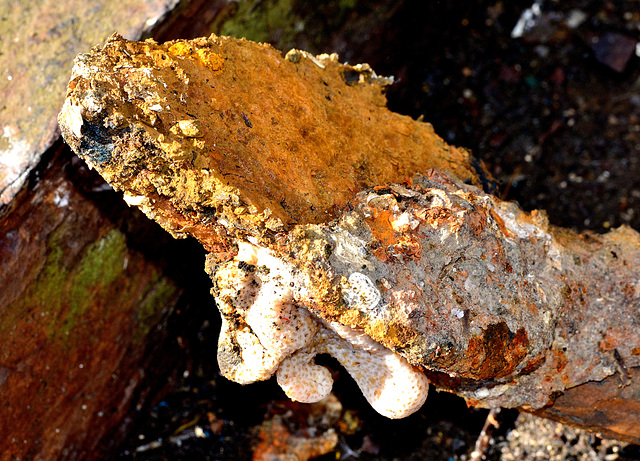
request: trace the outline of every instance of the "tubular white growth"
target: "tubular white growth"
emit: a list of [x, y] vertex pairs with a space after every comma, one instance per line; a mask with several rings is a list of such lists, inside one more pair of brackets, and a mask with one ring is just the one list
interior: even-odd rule
[[[220, 267], [216, 273], [217, 286], [216, 299], [224, 320], [220, 337], [219, 358], [222, 373], [229, 379], [244, 384], [270, 378], [277, 370], [277, 381], [290, 398], [307, 403], [319, 401], [330, 393], [333, 382], [330, 372], [325, 368], [314, 363], [316, 354], [327, 353], [336, 358], [354, 378], [366, 398], [378, 412], [390, 418], [402, 418], [418, 410], [427, 398], [428, 381], [420, 371], [409, 364], [403, 357], [348, 327], [335, 323], [327, 323], [313, 316], [304, 306], [304, 299], [294, 299], [298, 293], [293, 272], [283, 261], [273, 256], [270, 251], [248, 243], [241, 243], [236, 259]], [[380, 298], [365, 296], [367, 304], [377, 304]]]

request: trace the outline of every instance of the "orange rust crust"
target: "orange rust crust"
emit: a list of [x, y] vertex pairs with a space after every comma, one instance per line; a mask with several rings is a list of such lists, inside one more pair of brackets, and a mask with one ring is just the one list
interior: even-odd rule
[[500, 322], [488, 326], [483, 335], [471, 338], [469, 346], [466, 352], [468, 356], [473, 357], [473, 364], [471, 368], [474, 372], [472, 378], [477, 379], [500, 378], [511, 374], [526, 355], [529, 343], [526, 330], [520, 327], [515, 334], [511, 332], [505, 322]]
[[[383, 92], [384, 82], [367, 68], [341, 64], [335, 55], [311, 59], [303, 55], [294, 63], [268, 45], [218, 36], [159, 44], [153, 41], [130, 42], [114, 34], [102, 49], [96, 48], [77, 59], [60, 122], [65, 140], [115, 187], [135, 196], [155, 195], [156, 220], [175, 221], [192, 229], [204, 244], [215, 248], [217, 236], [196, 230], [213, 210], [234, 228], [260, 235], [296, 225], [331, 221], [358, 191], [384, 183], [405, 181], [415, 173], [434, 168], [447, 171], [464, 181], [479, 183], [468, 151], [448, 145], [434, 133], [433, 126], [387, 110]], [[168, 207], [156, 206], [157, 200], [169, 200], [189, 223], [185, 223]], [[82, 135], [73, 127], [73, 110], [81, 112]]]

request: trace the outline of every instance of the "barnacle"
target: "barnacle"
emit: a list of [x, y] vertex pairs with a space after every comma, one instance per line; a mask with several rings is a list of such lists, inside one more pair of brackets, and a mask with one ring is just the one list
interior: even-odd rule
[[353, 272], [348, 279], [348, 284], [343, 291], [345, 300], [349, 307], [366, 312], [373, 311], [381, 300], [381, 296], [380, 293], [373, 283], [370, 278], [363, 274], [358, 272]]

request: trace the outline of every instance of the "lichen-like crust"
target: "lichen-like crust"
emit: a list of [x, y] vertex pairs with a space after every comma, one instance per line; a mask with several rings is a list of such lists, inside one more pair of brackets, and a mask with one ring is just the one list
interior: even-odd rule
[[[316, 317], [304, 306], [305, 290], [296, 280], [294, 269], [273, 255], [269, 250], [241, 242], [239, 254], [234, 260], [219, 267], [215, 275], [216, 285], [214, 291], [223, 320], [218, 355], [221, 371], [229, 379], [244, 384], [267, 379], [277, 372], [277, 381], [290, 398], [303, 402], [316, 402], [326, 397], [331, 391], [333, 380], [327, 369], [314, 363], [316, 354], [328, 353], [337, 359], [353, 377], [369, 402], [378, 412], [390, 418], [402, 418], [418, 410], [427, 398], [428, 381], [422, 372], [408, 363], [403, 357], [350, 328], [333, 322], [326, 322]], [[373, 286], [365, 285], [369, 292], [363, 297], [371, 301]], [[366, 283], [359, 274], [351, 282]]]

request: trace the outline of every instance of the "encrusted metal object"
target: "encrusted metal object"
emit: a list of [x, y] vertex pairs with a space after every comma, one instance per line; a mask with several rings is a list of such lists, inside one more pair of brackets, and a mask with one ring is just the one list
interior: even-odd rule
[[[410, 184], [392, 185], [358, 193], [338, 220], [324, 225], [301, 225], [282, 237], [275, 247], [278, 257], [271, 262], [240, 253], [228, 266], [273, 273], [277, 264], [290, 264], [287, 275], [279, 275], [297, 312], [311, 312], [329, 324], [340, 324], [401, 354], [410, 364], [422, 368], [432, 382], [462, 395], [473, 405], [515, 407], [538, 410], [553, 404], [556, 397], [583, 384], [618, 375], [621, 387], [630, 385], [627, 369], [640, 364], [639, 314], [637, 308], [640, 297], [640, 272], [633, 263], [640, 255], [640, 238], [636, 232], [624, 227], [603, 236], [577, 236], [565, 230], [550, 227], [543, 212], [524, 213], [513, 203], [502, 202], [472, 186], [461, 185], [433, 170], [426, 176], [416, 175]], [[245, 363], [236, 331], [244, 331], [236, 326], [231, 332], [223, 329], [220, 365]], [[223, 317], [237, 319], [253, 285], [235, 290], [235, 308], [222, 309]], [[227, 279], [220, 270], [212, 273], [214, 280]], [[254, 298], [264, 308], [263, 299]]]
[[[189, 42], [133, 43], [114, 36], [105, 46], [77, 59], [60, 122], [66, 141], [132, 203], [176, 235], [195, 235], [211, 253], [206, 263], [223, 321], [218, 358], [223, 375], [244, 384], [275, 375], [286, 393], [299, 401], [317, 401], [331, 390], [331, 374], [313, 361], [317, 353], [332, 353], [354, 377], [373, 407], [389, 417], [403, 417], [419, 408], [427, 394], [427, 382], [465, 397], [470, 405], [516, 407], [636, 442], [640, 441], [640, 386], [636, 378], [640, 362], [640, 235], [626, 226], [604, 235], [580, 234], [550, 226], [543, 212], [526, 213], [468, 183], [480, 184], [466, 152], [448, 146], [435, 136], [430, 126], [387, 111], [380, 93], [381, 82], [367, 66], [342, 66], [334, 55], [315, 57], [299, 52], [284, 57], [269, 47], [217, 37]], [[355, 86], [344, 72], [361, 73]], [[594, 408], [584, 407], [588, 395]]]

